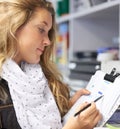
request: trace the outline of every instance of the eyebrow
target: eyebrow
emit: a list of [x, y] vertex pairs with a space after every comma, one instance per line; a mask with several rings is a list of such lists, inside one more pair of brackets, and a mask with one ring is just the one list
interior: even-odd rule
[[47, 27], [48, 25], [48, 23], [46, 21], [42, 21], [44, 22], [40, 22], [46, 25]]
[[[41, 21], [41, 24], [43, 24], [48, 27], [49, 27], [47, 22], [45, 21]], [[51, 27], [50, 30], [52, 27], [51, 25]]]

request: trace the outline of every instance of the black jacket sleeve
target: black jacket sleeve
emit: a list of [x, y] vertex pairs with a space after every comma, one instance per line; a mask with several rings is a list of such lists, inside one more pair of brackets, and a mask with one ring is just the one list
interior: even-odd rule
[[7, 93], [8, 97], [7, 101], [5, 102], [4, 103], [1, 99], [0, 102], [0, 129], [21, 129], [20, 125], [18, 123], [15, 112], [13, 104], [9, 90], [7, 82], [3, 79], [1, 79], [0, 82], [0, 88], [1, 86], [6, 93]]

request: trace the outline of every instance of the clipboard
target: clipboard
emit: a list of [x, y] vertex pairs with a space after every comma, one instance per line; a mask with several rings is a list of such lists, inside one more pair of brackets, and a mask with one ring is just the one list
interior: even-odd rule
[[71, 108], [68, 112], [63, 118], [63, 126], [66, 123], [70, 116], [74, 116], [75, 113], [78, 106], [82, 103], [88, 101], [86, 102], [90, 102], [94, 100], [99, 97], [99, 96], [104, 95], [103, 98], [96, 102], [97, 109], [98, 108], [102, 115], [103, 116], [101, 121], [98, 123], [97, 127], [103, 127], [105, 124], [110, 118], [117, 109], [119, 107], [120, 103], [120, 73], [116, 73], [116, 69], [114, 68], [113, 68], [110, 74], [104, 73], [104, 72], [100, 70], [96, 71], [96, 72], [91, 78], [86, 88], [86, 89], [90, 91], [92, 93], [89, 95], [84, 95], [78, 99], [74, 105]]

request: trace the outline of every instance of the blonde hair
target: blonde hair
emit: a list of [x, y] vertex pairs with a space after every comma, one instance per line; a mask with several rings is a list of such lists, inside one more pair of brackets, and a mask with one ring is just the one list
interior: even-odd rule
[[23, 25], [29, 21], [36, 8], [43, 8], [47, 10], [52, 14], [53, 24], [51, 29], [49, 33], [49, 37], [51, 42], [51, 45], [45, 48], [45, 50], [41, 57], [40, 64], [42, 66], [44, 74], [48, 80], [48, 82], [50, 86], [50, 88], [54, 96], [59, 109], [62, 117], [68, 110], [69, 108], [69, 90], [67, 86], [63, 83], [62, 82], [62, 77], [60, 73], [58, 71], [54, 63], [53, 58], [53, 53], [55, 45], [55, 27], [56, 29], [55, 20], [55, 13], [51, 3], [44, 0], [0, 0], [0, 70], [1, 70], [2, 65], [5, 60], [14, 56], [17, 50], [17, 40], [15, 34], [18, 29]]

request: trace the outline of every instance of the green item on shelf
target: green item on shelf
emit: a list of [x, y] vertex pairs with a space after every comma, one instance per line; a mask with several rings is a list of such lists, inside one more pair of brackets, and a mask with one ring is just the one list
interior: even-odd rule
[[58, 1], [57, 4], [57, 15], [60, 16], [62, 15], [62, 1]]
[[68, 14], [69, 12], [69, 0], [63, 0], [62, 3], [62, 12], [63, 16], [64, 14]]
[[68, 14], [69, 12], [69, 0], [61, 0], [57, 2], [57, 15], [58, 17], [64, 15]]
[[112, 125], [108, 124], [105, 125], [110, 129], [120, 129], [120, 127], [116, 127]]

